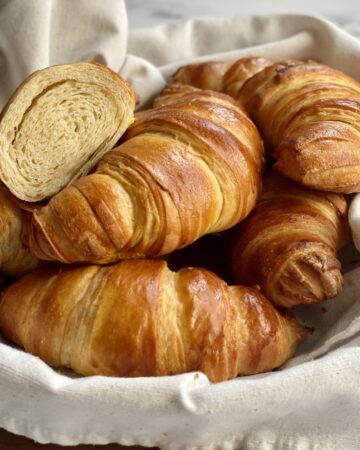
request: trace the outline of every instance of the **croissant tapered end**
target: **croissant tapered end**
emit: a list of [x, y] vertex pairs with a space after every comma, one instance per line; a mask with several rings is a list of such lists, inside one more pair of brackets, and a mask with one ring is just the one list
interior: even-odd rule
[[103, 154], [114, 146], [128, 126], [132, 123], [135, 104], [135, 93], [126, 81], [107, 67], [92, 63], [80, 63], [76, 64], [53, 66], [33, 73], [20, 85], [8, 102], [0, 117], [0, 177], [14, 195], [23, 200], [30, 201], [37, 201], [51, 196], [75, 179], [85, 174], [93, 167]]
[[48, 229], [38, 219], [37, 214], [38, 214], [35, 210], [32, 216], [32, 223], [29, 228], [29, 232], [26, 238], [26, 243], [31, 249], [32, 253], [42, 260], [53, 261], [55, 260], [60, 262], [67, 263], [69, 262], [56, 248], [52, 243], [51, 239], [48, 236]]
[[337, 258], [325, 246], [317, 245], [313, 242], [301, 242], [284, 255], [284, 263], [277, 272], [273, 274], [273, 279], [268, 281], [267, 291], [276, 304], [287, 307], [293, 306], [297, 304], [309, 304], [333, 298], [343, 289], [343, 278], [341, 272], [341, 265]]
[[[295, 318], [284, 312], [276, 310], [265, 296], [257, 289], [239, 286], [231, 286], [229, 289], [233, 297], [233, 301], [238, 309], [238, 326], [243, 328], [242, 333], [248, 333], [247, 347], [242, 349], [244, 353], [239, 356], [239, 360], [243, 362], [238, 365], [239, 374], [243, 375], [248, 375], [268, 371], [281, 366], [286, 361], [293, 355], [298, 345], [309, 336], [309, 331], [297, 322]], [[260, 331], [252, 334], [252, 330]]]
[[[354, 133], [349, 130], [345, 130], [345, 125], [331, 124], [317, 125], [312, 135], [309, 126], [305, 132], [309, 138], [305, 140], [302, 135], [292, 139], [291, 135], [277, 147], [276, 153], [277, 157], [273, 168], [291, 179], [304, 186], [325, 191], [344, 193], [360, 192], [360, 136], [357, 136], [358, 132]], [[328, 154], [324, 159], [324, 152]], [[359, 108], [359, 119], [360, 117], [360, 106]]]
[[206, 62], [204, 63], [192, 64], [181, 67], [176, 71], [172, 77], [172, 81], [179, 84], [193, 86], [201, 89], [217, 91], [222, 91], [222, 78], [231, 65], [230, 63], [222, 62]]
[[231, 65], [223, 76], [222, 81], [222, 86], [221, 91], [231, 96], [236, 99], [238, 99], [240, 91], [244, 84], [255, 75], [267, 67], [271, 66], [275, 62], [266, 58], [258, 57], [247, 57], [245, 58], [241, 58], [236, 61]]
[[324, 245], [310, 241], [298, 241], [292, 246], [290, 242], [288, 248], [284, 247], [281, 253], [272, 262], [272, 269], [264, 267], [265, 258], [258, 262], [259, 266], [258, 270], [266, 273], [254, 275], [252, 279], [248, 279], [240, 267], [242, 258], [235, 246], [232, 262], [234, 279], [249, 283], [259, 282], [265, 295], [275, 304], [282, 307], [292, 307], [299, 304], [310, 304], [333, 298], [342, 291], [344, 283], [341, 271], [341, 265], [335, 254]]
[[168, 375], [201, 370], [214, 382], [271, 370], [280, 366], [293, 355], [298, 343], [306, 337], [307, 331], [287, 314], [277, 311], [259, 291], [241, 286], [230, 287], [214, 274], [203, 269], [187, 268], [171, 273], [163, 260], [135, 260], [104, 267], [90, 266], [62, 269], [46, 269], [32, 272], [7, 289], [0, 302], [0, 329], [8, 338], [53, 366], [66, 366], [83, 375], [134, 376]]
[[263, 194], [256, 207], [246, 220], [240, 224], [233, 237], [230, 264], [231, 270], [235, 280], [242, 283], [259, 285], [262, 291], [272, 302], [280, 306], [289, 307], [299, 304], [313, 303], [334, 297], [340, 292], [343, 286], [343, 279], [341, 273], [341, 265], [337, 258], [337, 249], [347, 240], [348, 230], [345, 222], [347, 209], [346, 201], [342, 195], [315, 191], [303, 188], [277, 174], [273, 173], [265, 177]]
[[248, 57], [239, 59], [233, 63], [209, 61], [209, 62], [186, 65], [177, 70], [172, 77], [172, 84], [178, 84], [192, 86], [200, 89], [217, 91], [225, 93], [237, 99], [239, 91], [245, 82], [257, 73], [275, 62], [261, 57]]

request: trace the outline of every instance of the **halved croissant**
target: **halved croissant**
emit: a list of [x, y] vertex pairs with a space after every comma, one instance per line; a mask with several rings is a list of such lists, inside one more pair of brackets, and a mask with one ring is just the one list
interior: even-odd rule
[[0, 186], [0, 273], [16, 277], [35, 268], [38, 264], [38, 260], [23, 243], [24, 236], [30, 227], [31, 220], [31, 216], [25, 212], [21, 210], [12, 194], [3, 186]]
[[230, 269], [236, 281], [248, 285], [258, 285], [266, 297], [278, 306], [289, 307], [303, 303], [313, 303], [336, 296], [343, 287], [343, 280], [340, 270], [341, 266], [336, 255], [339, 247], [348, 237], [348, 230], [345, 224], [345, 219], [347, 208], [346, 201], [342, 195], [305, 189], [278, 174], [272, 173], [265, 177], [263, 193], [256, 207], [246, 220], [238, 226], [231, 242]]
[[25, 201], [37, 201], [53, 195], [73, 180], [88, 172], [92, 168], [105, 152], [112, 148], [133, 120], [133, 113], [135, 105], [135, 94], [126, 81], [107, 67], [93, 63], [79, 63], [75, 64], [53, 66], [33, 73], [20, 85], [8, 102], [0, 117], [0, 178], [15, 196]]
[[297, 344], [306, 337], [307, 331], [292, 318], [278, 311], [257, 290], [239, 286], [229, 286], [214, 274], [202, 269], [186, 268], [174, 273], [169, 270], [164, 261], [148, 260], [123, 261], [113, 266], [84, 266], [76, 268], [39, 270], [27, 275], [7, 289], [0, 303], [0, 329], [10, 339], [53, 366], [66, 366], [83, 375], [136, 376], [167, 375], [199, 370], [205, 373], [214, 382], [270, 370], [283, 364], [293, 353]]
[[32, 249], [41, 259], [58, 260], [66, 263], [79, 262], [107, 263], [126, 258], [157, 256], [185, 246], [205, 234], [220, 231], [230, 227], [242, 220], [253, 208], [260, 192], [263, 161], [263, 148], [261, 138], [252, 122], [230, 97], [210, 91], [192, 89], [181, 94], [168, 95], [161, 100], [162, 106], [138, 113], [135, 122], [126, 135], [127, 141], [103, 157], [94, 173], [77, 181], [53, 197], [47, 206], [35, 212], [30, 243]]
[[268, 150], [272, 153], [276, 161], [274, 167], [278, 171], [305, 186], [328, 191], [348, 193], [360, 191], [360, 83], [341, 72], [313, 62], [277, 63], [256, 74], [244, 84], [237, 98], [245, 106], [261, 132]]

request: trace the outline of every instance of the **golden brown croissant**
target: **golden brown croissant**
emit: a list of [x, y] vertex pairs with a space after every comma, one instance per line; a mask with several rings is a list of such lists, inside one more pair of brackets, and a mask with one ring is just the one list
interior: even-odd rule
[[246, 115], [230, 97], [210, 91], [202, 91], [193, 89], [180, 95], [167, 96], [160, 102], [163, 106], [138, 113], [135, 123], [127, 132], [127, 141], [103, 157], [94, 173], [77, 181], [53, 197], [47, 206], [35, 212], [33, 220], [33, 230], [30, 243], [32, 249], [41, 259], [58, 260], [66, 263], [79, 262], [109, 263], [120, 259], [160, 255], [185, 246], [205, 234], [227, 229], [242, 220], [254, 207], [260, 190], [263, 161], [263, 145], [256, 128]]
[[248, 111], [264, 137], [265, 144], [276, 160], [274, 168], [299, 183], [316, 189], [347, 193], [360, 191], [360, 84], [356, 81], [343, 73], [320, 64], [299, 62], [297, 63], [277, 63], [259, 72], [246, 82], [240, 91], [238, 98]]
[[233, 63], [219, 62], [212, 61], [203, 63], [192, 64], [184, 66], [177, 70], [172, 77], [172, 82], [176, 84], [188, 85], [203, 89], [208, 89], [225, 93], [236, 98], [240, 89], [245, 82], [255, 74], [274, 63], [273, 61], [259, 57], [248, 57], [239, 59]]
[[22, 200], [35, 201], [43, 199], [52, 195], [75, 179], [90, 171], [103, 154], [114, 146], [132, 121], [135, 104], [135, 93], [127, 82], [114, 72], [103, 65], [92, 63], [77, 63], [79, 64], [57, 65], [33, 73], [21, 84], [10, 99], [0, 118], [0, 178], [15, 195]]
[[203, 269], [185, 268], [175, 273], [170, 271], [164, 261], [148, 260], [123, 261], [113, 266], [84, 266], [76, 268], [39, 270], [27, 275], [7, 289], [0, 304], [0, 329], [10, 339], [53, 366], [66, 366], [83, 375], [136, 376], [168, 375], [200, 370], [214, 382], [270, 370], [283, 364], [293, 353], [297, 344], [306, 337], [307, 331], [292, 318], [278, 311], [255, 289], [228, 285], [214, 274]]
[[28, 214], [21, 210], [17, 204], [15, 199], [11, 194], [4, 186], [0, 186], [0, 272], [4, 274], [16, 277], [35, 268], [38, 264], [38, 260], [23, 243], [23, 238], [30, 226], [31, 218]]
[[313, 303], [336, 296], [342, 288], [343, 284], [339, 261], [336, 256], [338, 247], [347, 239], [347, 229], [344, 223], [347, 206], [343, 195], [305, 189], [278, 174], [273, 173], [264, 178], [264, 191], [256, 207], [246, 220], [241, 223], [233, 236], [230, 263], [230, 268], [235, 280], [241, 283], [260, 286], [261, 290], [267, 298], [277, 305], [287, 307], [302, 303]]
[[212, 62], [186, 66], [178, 70], [173, 77], [173, 82], [190, 84], [200, 87], [210, 87], [230, 95], [240, 102], [250, 114], [265, 140], [266, 147], [275, 158], [274, 168], [299, 183], [316, 189], [348, 193], [360, 191], [360, 132], [358, 126], [360, 118], [360, 84], [356, 81], [343, 73], [312, 61], [282, 61], [274, 63], [266, 59], [253, 57], [239, 59], [230, 67]]

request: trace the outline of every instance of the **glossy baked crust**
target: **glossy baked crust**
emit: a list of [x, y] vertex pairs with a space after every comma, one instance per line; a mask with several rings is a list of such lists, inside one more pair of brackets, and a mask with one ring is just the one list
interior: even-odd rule
[[122, 262], [112, 266], [84, 266], [76, 268], [39, 270], [25, 276], [5, 291], [0, 304], [0, 329], [10, 339], [53, 366], [66, 366], [83, 375], [102, 375], [127, 377], [168, 375], [200, 370], [212, 381], [219, 381], [270, 370], [283, 364], [293, 353], [297, 344], [306, 337], [307, 331], [289, 316], [276, 310], [267, 299], [255, 289], [237, 286], [230, 287], [215, 275], [203, 269], [187, 268], [174, 273], [169, 270], [164, 261], [138, 260]]
[[107, 263], [126, 258], [151, 257], [168, 253], [191, 243], [203, 235], [224, 230], [234, 225], [247, 216], [254, 206], [260, 193], [263, 164], [263, 144], [256, 128], [243, 110], [229, 97], [219, 93], [184, 88], [172, 93], [166, 93], [157, 101], [158, 107], [138, 113], [135, 122], [126, 133], [125, 142], [105, 155], [98, 165], [95, 173], [78, 180], [51, 199], [48, 205], [34, 213], [30, 247], [40, 258], [68, 263], [80, 262]]
[[346, 201], [342, 195], [322, 192], [306, 189], [275, 173], [265, 176], [263, 193], [256, 207], [246, 220], [241, 223], [236, 230], [231, 243], [230, 268], [236, 281], [248, 285], [258, 285], [263, 293], [276, 305], [290, 307], [299, 304], [313, 303], [334, 297], [339, 293], [343, 286], [340, 263], [337, 258], [337, 251], [340, 245], [348, 239], [347, 228], [345, 223], [347, 210]]
[[246, 82], [239, 93], [238, 99], [247, 110], [257, 125], [264, 139], [267, 149], [275, 158], [274, 168], [302, 185], [316, 189], [342, 193], [360, 192], [360, 132], [359, 128], [360, 112], [360, 83], [341, 72], [323, 65], [312, 62], [280, 62], [264, 69]]

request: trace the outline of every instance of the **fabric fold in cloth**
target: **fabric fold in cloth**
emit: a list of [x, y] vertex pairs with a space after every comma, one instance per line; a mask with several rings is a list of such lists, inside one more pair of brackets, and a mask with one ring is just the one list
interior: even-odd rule
[[51, 65], [94, 60], [107, 65], [116, 71], [120, 70], [125, 58], [128, 34], [127, 16], [125, 6], [122, 0], [85, 0], [27, 0], [0, 0], [0, 107], [2, 107], [12, 93], [25, 77], [35, 71]]
[[151, 29], [135, 30], [130, 35], [128, 46], [128, 52], [141, 57], [155, 65], [167, 76], [182, 65], [195, 61], [220, 60], [233, 60], [244, 55], [250, 54], [276, 58], [282, 57], [304, 59], [314, 59], [340, 69], [355, 77], [359, 74], [360, 62], [352, 58], [359, 50], [359, 40], [343, 31], [333, 24], [323, 19], [304, 15], [274, 15], [272, 16], [247, 16], [222, 19], [213, 18], [209, 19], [200, 19], [168, 25], [160, 26]]
[[[12, 346], [0, 338], [0, 426], [12, 432], [24, 435], [43, 443], [51, 442], [63, 445], [120, 443], [127, 445], [136, 444], [171, 449], [273, 450], [321, 448], [329, 450], [358, 449], [360, 445], [360, 395], [358, 377], [360, 370], [360, 255], [352, 247], [342, 255], [346, 289], [337, 298], [317, 305], [296, 308], [296, 313], [303, 323], [315, 329], [310, 339], [303, 344], [296, 356], [278, 371], [212, 385], [203, 374], [187, 374], [170, 377], [128, 379], [103, 377], [79, 377], [67, 370], [56, 371], [38, 359]], [[132, 83], [140, 97], [140, 107], [146, 107], [164, 86], [169, 76], [180, 66], [186, 63], [210, 60], [233, 60], [244, 55], [258, 55], [281, 59], [285, 58], [314, 59], [340, 69], [360, 80], [360, 42], [330, 23], [315, 17], [291, 15], [259, 16], [195, 20], [128, 33], [124, 2], [119, 0], [47, 0], [0, 0], [0, 101], [2, 106], [25, 76], [38, 69], [54, 64], [93, 60], [104, 63], [120, 73]], [[360, 203], [357, 199], [356, 214], [360, 218]]]

